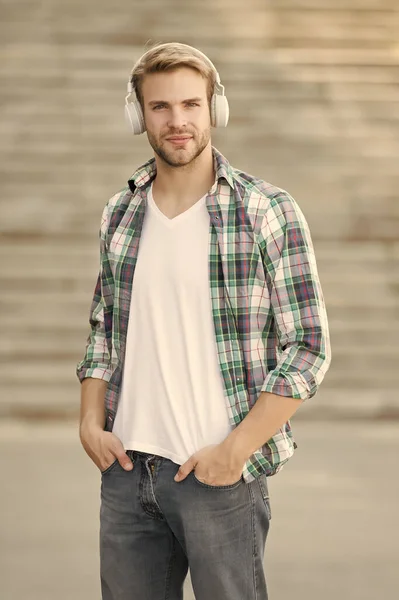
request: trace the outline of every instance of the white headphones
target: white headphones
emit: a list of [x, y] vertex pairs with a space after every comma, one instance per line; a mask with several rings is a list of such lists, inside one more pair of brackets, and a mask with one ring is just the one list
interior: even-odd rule
[[[221, 84], [220, 77], [215, 67], [208, 57], [200, 51], [185, 44], [178, 44], [193, 49], [200, 53], [202, 56], [214, 70], [216, 75], [215, 90], [211, 100], [211, 125], [215, 127], [226, 127], [229, 119], [229, 107], [227, 99], [224, 93], [224, 86]], [[144, 54], [136, 63], [133, 69], [127, 85], [128, 94], [125, 99], [125, 117], [129, 128], [136, 135], [144, 133], [146, 129], [143, 112], [134, 90], [132, 82], [132, 75], [136, 67], [139, 63], [153, 48]], [[130, 95], [134, 95], [133, 101], [129, 102], [128, 99]], [[155, 48], [170, 45], [168, 44], [163, 44]]]

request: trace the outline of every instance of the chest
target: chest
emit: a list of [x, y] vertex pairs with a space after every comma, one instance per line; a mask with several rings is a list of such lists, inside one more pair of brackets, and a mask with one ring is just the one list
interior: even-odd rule
[[[246, 306], [252, 297], [258, 297], [257, 302], [262, 302], [267, 291], [265, 284], [264, 266], [252, 223], [242, 206], [221, 206], [215, 202], [204, 205], [201, 213], [202, 236], [190, 236], [190, 227], [186, 232], [182, 221], [181, 234], [174, 245], [174, 255], [165, 244], [165, 238], [154, 228], [146, 233], [146, 201], [133, 206], [129, 205], [110, 232], [107, 245], [110, 274], [109, 284], [114, 285], [113, 296], [114, 302], [123, 306], [129, 304], [141, 243], [143, 241], [143, 249], [153, 246], [153, 256], [158, 257], [158, 265], [174, 256], [174, 260], [178, 260], [179, 253], [193, 257], [193, 267], [190, 276], [195, 281], [195, 264], [200, 264], [206, 269], [210, 288], [214, 290], [214, 295], [220, 297], [223, 292], [235, 313]], [[173, 230], [170, 230], [169, 241], [173, 240]], [[176, 218], [184, 220], [184, 212]], [[202, 257], [199, 262], [198, 257], [202, 252]], [[185, 265], [189, 264], [187, 260], [183, 260]], [[164, 220], [169, 219], [163, 214]]]

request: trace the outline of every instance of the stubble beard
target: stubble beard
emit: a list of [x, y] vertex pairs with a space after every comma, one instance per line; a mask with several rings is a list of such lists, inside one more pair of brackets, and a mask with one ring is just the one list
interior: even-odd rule
[[[175, 135], [182, 135], [189, 134], [193, 136], [189, 143], [191, 147], [190, 151], [184, 148], [168, 149], [166, 147], [167, 142], [162, 139], [158, 139], [147, 130], [148, 141], [156, 154], [162, 160], [169, 166], [175, 168], [191, 166], [204, 150], [210, 141], [210, 129], [206, 129], [199, 136], [191, 132], [183, 132], [175, 133]], [[172, 133], [168, 133], [168, 137], [174, 134]]]

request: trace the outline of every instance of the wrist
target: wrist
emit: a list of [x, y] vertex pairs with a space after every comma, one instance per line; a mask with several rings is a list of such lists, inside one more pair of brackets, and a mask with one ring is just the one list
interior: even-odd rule
[[222, 447], [230, 456], [232, 460], [235, 464], [241, 464], [246, 462], [249, 456], [245, 448], [240, 444], [236, 438], [228, 437], [222, 443]]
[[99, 423], [91, 421], [85, 420], [83, 420], [80, 424], [79, 433], [81, 440], [84, 438], [92, 437], [93, 435], [97, 435], [103, 431], [103, 429], [100, 425]]

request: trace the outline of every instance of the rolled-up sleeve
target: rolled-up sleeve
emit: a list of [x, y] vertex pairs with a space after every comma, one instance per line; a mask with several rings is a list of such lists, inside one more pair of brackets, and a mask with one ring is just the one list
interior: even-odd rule
[[81, 383], [87, 377], [102, 379], [109, 382], [112, 372], [110, 365], [110, 357], [105, 334], [104, 321], [104, 301], [102, 291], [103, 268], [106, 257], [106, 251], [105, 242], [108, 225], [108, 203], [103, 210], [99, 235], [100, 241], [100, 266], [91, 306], [89, 318], [90, 332], [87, 339], [85, 353], [83, 359], [76, 365], [76, 374]]
[[259, 242], [261, 247], [275, 328], [279, 346], [277, 366], [266, 376], [261, 391], [304, 400], [313, 397], [316, 393], [330, 365], [331, 359], [331, 350], [326, 308], [318, 274], [314, 250], [308, 225], [304, 216], [295, 200], [283, 190], [279, 194], [272, 198], [263, 218]]

